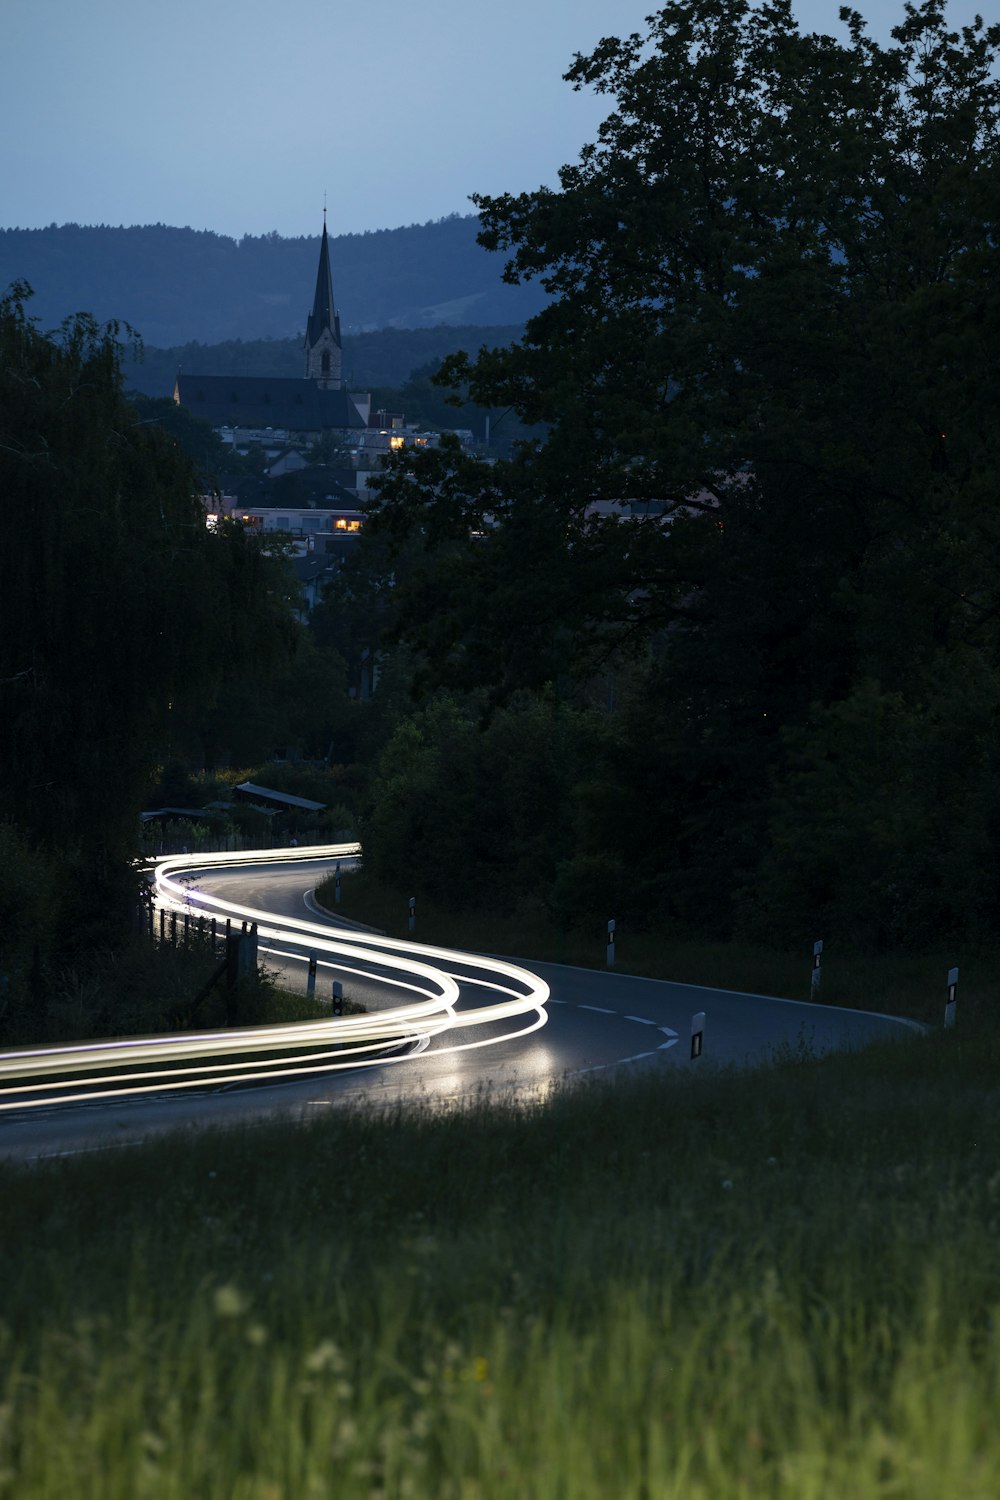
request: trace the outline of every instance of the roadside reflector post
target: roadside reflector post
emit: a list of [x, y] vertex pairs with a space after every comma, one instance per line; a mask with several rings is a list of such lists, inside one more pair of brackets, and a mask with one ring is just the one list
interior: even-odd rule
[[240, 946], [240, 978], [256, 979], [258, 963], [258, 925], [254, 923], [241, 935]]
[[957, 966], [948, 970], [948, 996], [945, 1011], [944, 1025], [946, 1029], [954, 1028], [955, 1023], [957, 1000], [957, 989], [959, 970]]
[[409, 898], [408, 909], [409, 913], [408, 918], [408, 931], [412, 934], [415, 930], [415, 910], [416, 902], [415, 897]]
[[694, 1014], [691, 1023], [691, 1045], [690, 1058], [694, 1060], [701, 1057], [703, 1050], [703, 1043], [706, 1017], [704, 1011]]
[[813, 959], [811, 977], [811, 997], [816, 998], [820, 990], [823, 946], [823, 940], [817, 940], [813, 946]]
[[607, 926], [607, 952], [606, 963], [609, 968], [613, 967], [615, 962], [615, 941], [616, 923], [615, 919], [609, 919]]
[[309, 956], [307, 986], [307, 996], [311, 1001], [315, 995], [317, 970], [317, 955], [314, 951], [310, 951]]
[[332, 983], [332, 1012], [334, 1016], [343, 1016], [343, 989], [342, 982], [335, 980]]
[[340, 863], [338, 862], [335, 868], [335, 904], [338, 905], [341, 903], [341, 884]]

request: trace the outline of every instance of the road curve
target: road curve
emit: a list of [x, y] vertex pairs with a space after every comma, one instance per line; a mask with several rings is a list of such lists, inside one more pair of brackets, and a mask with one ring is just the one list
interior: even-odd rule
[[[130, 1143], [167, 1129], [310, 1115], [350, 1102], [391, 1103], [418, 1100], [445, 1105], [485, 1090], [538, 1098], [560, 1083], [619, 1069], [761, 1062], [780, 1048], [839, 1049], [920, 1028], [918, 1023], [884, 1015], [536, 962], [520, 963], [388, 939], [343, 923], [316, 905], [312, 890], [339, 861], [347, 866], [356, 845], [306, 850], [273, 850], [250, 856], [189, 856], [163, 862], [156, 871], [157, 902], [167, 911], [258, 923], [263, 958], [289, 985], [304, 988], [310, 952], [317, 956], [317, 996], [330, 995], [330, 980], [339, 977], [347, 994], [364, 1002], [369, 1014], [301, 1026], [137, 1039], [70, 1049], [33, 1049], [0, 1055], [0, 1156], [31, 1158]], [[706, 1013], [703, 1059], [689, 1061], [692, 1015]]]

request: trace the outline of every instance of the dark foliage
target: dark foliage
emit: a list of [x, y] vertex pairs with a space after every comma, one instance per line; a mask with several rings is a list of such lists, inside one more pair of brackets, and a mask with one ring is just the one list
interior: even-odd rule
[[191, 463], [168, 433], [140, 421], [122, 393], [118, 331], [82, 316], [69, 320], [57, 337], [42, 334], [27, 315], [28, 288], [18, 284], [0, 303], [0, 826], [14, 873], [4, 879], [0, 970], [38, 986], [41, 966], [75, 942], [122, 936], [140, 891], [131, 863], [144, 787], [176, 720], [194, 703], [213, 703], [223, 681], [262, 680], [272, 665], [287, 657], [295, 641], [285, 569], [238, 526], [208, 532]]
[[575, 849], [559, 878], [567, 891], [592, 879], [595, 860], [606, 859], [616, 881], [614, 907], [715, 933], [847, 933], [867, 943], [918, 943], [949, 934], [988, 943], [998, 932], [991, 896], [1000, 870], [1000, 694], [997, 370], [1000, 324], [997, 235], [1000, 206], [1000, 26], [951, 29], [939, 0], [906, 6], [890, 47], [873, 43], [859, 14], [843, 11], [847, 40], [801, 34], [784, 0], [755, 9], [740, 0], [676, 0], [649, 17], [647, 34], [602, 41], [567, 77], [608, 95], [613, 107], [597, 138], [561, 176], [561, 189], [479, 200], [485, 245], [510, 253], [508, 280], [541, 282], [552, 299], [515, 347], [448, 359], [439, 378], [484, 405], [505, 405], [543, 434], [491, 469], [450, 450], [393, 463], [365, 544], [388, 546], [397, 584], [388, 631], [416, 651], [423, 689], [486, 691], [496, 703], [549, 682], [582, 700], [598, 670], [621, 678], [615, 728], [581, 787]]

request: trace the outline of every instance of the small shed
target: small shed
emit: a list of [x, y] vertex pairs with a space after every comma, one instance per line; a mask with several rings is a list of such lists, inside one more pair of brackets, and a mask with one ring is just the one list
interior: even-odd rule
[[268, 788], [247, 781], [234, 786], [234, 794], [241, 800], [260, 804], [280, 810], [312, 812], [319, 812], [325, 810], [326, 804]]

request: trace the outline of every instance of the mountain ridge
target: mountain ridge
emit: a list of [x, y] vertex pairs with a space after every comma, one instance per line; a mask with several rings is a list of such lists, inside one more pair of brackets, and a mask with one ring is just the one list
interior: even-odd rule
[[[36, 292], [30, 310], [44, 326], [54, 327], [76, 311], [87, 311], [102, 322], [115, 318], [132, 326], [147, 343], [160, 348], [235, 340], [286, 339], [302, 334], [315, 281], [320, 236], [285, 238], [276, 232], [237, 239], [210, 231], [164, 225], [125, 226], [53, 224], [41, 229], [0, 228], [0, 292], [15, 280], [26, 280]], [[424, 224], [330, 236], [335, 295], [345, 335], [387, 328], [426, 328], [443, 325], [521, 325], [548, 300], [538, 284], [510, 285], [502, 280], [504, 260], [477, 245], [478, 215], [454, 215]]]

